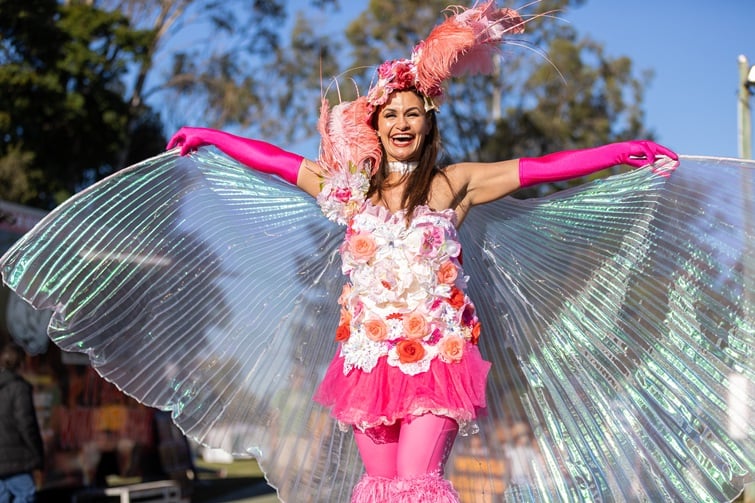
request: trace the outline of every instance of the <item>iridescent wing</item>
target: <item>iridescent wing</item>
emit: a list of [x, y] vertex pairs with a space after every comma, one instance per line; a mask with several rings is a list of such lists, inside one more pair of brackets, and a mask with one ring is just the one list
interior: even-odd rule
[[349, 435], [342, 435], [321, 407], [311, 401], [313, 391], [337, 347], [333, 338], [339, 315], [337, 303], [343, 281], [337, 249], [344, 231], [324, 218], [314, 199], [276, 178], [256, 173], [211, 150], [202, 149], [185, 158], [172, 151], [123, 170], [80, 193], [56, 209], [2, 257], [3, 281], [36, 308], [54, 310], [48, 334], [63, 350], [87, 352], [93, 366], [106, 379], [145, 404], [172, 412], [173, 421], [190, 437], [203, 444], [257, 457], [271, 484], [279, 488], [282, 498], [297, 501], [296, 494], [312, 494], [312, 501], [345, 500], [362, 467]]
[[[751, 478], [755, 464], [753, 425], [755, 398], [753, 340], [755, 336], [755, 217], [753, 213], [755, 162], [687, 157], [669, 178], [654, 175], [650, 169], [635, 170], [542, 199], [518, 200], [508, 198], [473, 210], [463, 225], [465, 271], [471, 276], [470, 293], [483, 318], [482, 352], [494, 364], [488, 391], [489, 417], [481, 425], [485, 451], [475, 456], [471, 444], [460, 443], [449, 465], [452, 479], [468, 501], [727, 501], [741, 492], [743, 480]], [[487, 471], [488, 477], [470, 475], [470, 459], [480, 472]]]

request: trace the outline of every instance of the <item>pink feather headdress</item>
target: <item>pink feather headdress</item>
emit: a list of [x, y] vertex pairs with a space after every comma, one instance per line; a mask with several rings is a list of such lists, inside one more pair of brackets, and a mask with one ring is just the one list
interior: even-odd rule
[[514, 9], [495, 7], [495, 0], [491, 0], [471, 8], [453, 7], [454, 14], [432, 30], [426, 39], [415, 46], [410, 59], [398, 59], [384, 62], [378, 69], [378, 79], [366, 96], [372, 112], [387, 101], [392, 92], [415, 88], [425, 97], [426, 110], [437, 108], [443, 94], [443, 82], [451, 77], [476, 74], [490, 74], [493, 70], [493, 62], [500, 49], [500, 45], [506, 35], [523, 33], [524, 21]]

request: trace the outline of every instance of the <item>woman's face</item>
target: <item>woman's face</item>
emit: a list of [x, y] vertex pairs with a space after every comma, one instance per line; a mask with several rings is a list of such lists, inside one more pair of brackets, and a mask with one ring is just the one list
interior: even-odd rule
[[431, 123], [426, 114], [422, 98], [412, 91], [398, 91], [391, 94], [387, 103], [379, 109], [377, 121], [377, 132], [386, 153], [387, 161], [418, 161], [425, 138], [430, 131]]

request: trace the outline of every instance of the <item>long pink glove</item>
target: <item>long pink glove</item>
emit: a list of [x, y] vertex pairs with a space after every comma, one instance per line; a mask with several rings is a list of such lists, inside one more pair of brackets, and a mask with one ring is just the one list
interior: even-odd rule
[[296, 184], [303, 157], [286, 151], [274, 145], [261, 141], [237, 136], [218, 130], [206, 128], [182, 127], [172, 136], [167, 145], [168, 150], [180, 146], [181, 148], [180, 154], [185, 155], [205, 145], [213, 145], [234, 159], [257, 171], [277, 175], [292, 184]]
[[563, 151], [536, 158], [520, 158], [519, 163], [519, 171], [520, 187], [526, 187], [545, 182], [552, 182], [566, 180], [583, 176], [610, 167], [623, 164], [635, 167], [642, 167], [652, 163], [659, 157], [666, 156], [677, 162], [679, 156], [664, 146], [645, 140], [613, 143], [590, 149]]

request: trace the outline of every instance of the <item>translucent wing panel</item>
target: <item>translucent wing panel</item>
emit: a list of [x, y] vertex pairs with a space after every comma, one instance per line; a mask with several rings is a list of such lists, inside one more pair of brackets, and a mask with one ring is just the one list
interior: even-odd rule
[[333, 337], [339, 314], [336, 302], [342, 285], [337, 247], [344, 232], [324, 218], [312, 198], [279, 180], [250, 171], [223, 156], [204, 150], [185, 158], [169, 152], [122, 171], [79, 194], [55, 210], [1, 259], [5, 283], [37, 308], [55, 310], [48, 334], [64, 350], [86, 352], [101, 375], [145, 404], [172, 411], [174, 420], [188, 436], [211, 446], [256, 455], [271, 482], [287, 494], [323, 494], [322, 502], [342, 490], [348, 491], [361, 468], [349, 437], [338, 432], [324, 410], [310, 401], [316, 383], [336, 349]]
[[[489, 390], [490, 416], [484, 426], [491, 459], [509, 459], [504, 492], [511, 499], [550, 501], [558, 497], [572, 501], [726, 501], [742, 490], [742, 478], [751, 474], [755, 464], [753, 360], [754, 317], [753, 289], [753, 163], [686, 158], [670, 179], [653, 175], [649, 169], [637, 170], [547, 198], [522, 201], [507, 199], [474, 210], [464, 223], [465, 268], [471, 277], [472, 296], [484, 317], [483, 353], [495, 363]], [[482, 481], [478, 492], [495, 492], [494, 481]]]

